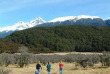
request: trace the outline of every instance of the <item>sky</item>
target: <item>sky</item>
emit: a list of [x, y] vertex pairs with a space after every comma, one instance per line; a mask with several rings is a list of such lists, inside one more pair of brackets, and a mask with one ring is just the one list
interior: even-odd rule
[[28, 22], [36, 18], [40, 17], [44, 19], [45, 21], [49, 21], [55, 18], [59, 17], [70, 16], [87, 15], [94, 16], [98, 16], [102, 18], [103, 19], [110, 18], [110, 0], [0, 0], [0, 27], [10, 26], [16, 23], [17, 22], [21, 21]]

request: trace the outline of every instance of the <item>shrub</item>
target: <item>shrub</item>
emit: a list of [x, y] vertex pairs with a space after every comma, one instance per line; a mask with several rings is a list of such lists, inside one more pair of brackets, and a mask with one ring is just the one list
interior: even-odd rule
[[14, 56], [11, 54], [6, 53], [2, 53], [0, 57], [1, 61], [0, 59], [0, 64], [6, 66], [6, 67], [10, 64], [14, 64]]
[[92, 66], [91, 67], [100, 62], [101, 61], [103, 65], [103, 61], [104, 63], [104, 65], [110, 66], [110, 58], [108, 54], [104, 55], [106, 54], [101, 55], [97, 54], [85, 54], [87, 55], [83, 54], [75, 54], [59, 55], [54, 54], [56, 55], [37, 55], [30, 53], [28, 53], [28, 49], [25, 47], [20, 47], [19, 51], [22, 53], [18, 54], [12, 54], [4, 53], [0, 54], [0, 65], [3, 65], [8, 66], [10, 64], [18, 64], [18, 66], [22, 68], [22, 67], [27, 66], [32, 63], [37, 63], [39, 61], [44, 64], [48, 63], [46, 62], [57, 63], [61, 61], [61, 60], [65, 62], [72, 63], [72, 62], [76, 64], [76, 66], [80, 66], [84, 68], [88, 66]]
[[88, 58], [84, 59], [81, 58], [77, 60], [77, 64], [78, 62], [80, 66], [84, 68], [88, 65], [87, 63], [89, 59]]
[[19, 48], [19, 52], [21, 52], [21, 54], [16, 56], [17, 58], [17, 64], [21, 67], [27, 66], [27, 65], [32, 62], [31, 59], [32, 61], [32, 56], [31, 56], [29, 52], [28, 54], [28, 48], [24, 46], [20, 47]]
[[17, 62], [20, 67], [23, 67], [28, 65], [29, 64], [29, 60], [30, 58], [28, 54], [24, 53], [24, 54], [19, 55], [19, 59], [17, 61], [19, 62]]
[[1, 68], [0, 69], [0, 74], [9, 74], [10, 71], [9, 70], [5, 70]]
[[103, 55], [100, 56], [100, 61], [102, 64], [102, 66], [106, 66], [109, 67], [110, 65], [110, 53], [108, 52], [104, 52]]

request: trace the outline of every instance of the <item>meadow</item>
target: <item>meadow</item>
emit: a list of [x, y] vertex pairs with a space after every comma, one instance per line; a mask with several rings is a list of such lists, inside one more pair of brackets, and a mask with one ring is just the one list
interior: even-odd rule
[[[105, 68], [101, 67], [101, 64], [97, 64], [93, 67], [91, 68], [89, 67], [86, 69], [80, 67], [76, 68], [74, 63], [64, 63], [64, 65], [63, 74], [110, 74], [110, 68]], [[11, 70], [12, 71], [8, 74], [34, 74], [35, 70], [35, 68], [36, 64], [31, 64], [27, 67], [21, 68], [15, 66], [17, 65], [10, 65], [7, 67], [3, 67], [7, 70]], [[51, 74], [59, 74], [59, 69], [58, 65], [60, 64], [56, 63], [53, 63], [55, 64], [51, 64], [52, 66]], [[48, 74], [46, 68], [46, 66], [42, 65], [43, 69], [41, 70], [41, 74]]]
[[[18, 54], [20, 53], [12, 54], [4, 53], [0, 54], [0, 55], [2, 59], [2, 61], [0, 61], [1, 66], [0, 67], [0, 68], [5, 69], [3, 70], [8, 72], [4, 73], [1, 74], [34, 74], [36, 69], [36, 65], [38, 61], [40, 61], [42, 66], [41, 74], [47, 74], [47, 71], [46, 66], [47, 62], [50, 62], [52, 67], [51, 72], [51, 74], [59, 74], [59, 61], [63, 60], [64, 64], [63, 74], [110, 74], [110, 66], [109, 68], [110, 61], [110, 57], [109, 53], [105, 52], [107, 53], [98, 53], [82, 52], [70, 52], [68, 53], [46, 53], [38, 54], [26, 53], [22, 53]], [[20, 61], [24, 59], [24, 61], [20, 62]], [[5, 58], [5, 59], [2, 58], [6, 57]], [[108, 57], [109, 61], [107, 59]], [[107, 61], [109, 62], [106, 62]]]

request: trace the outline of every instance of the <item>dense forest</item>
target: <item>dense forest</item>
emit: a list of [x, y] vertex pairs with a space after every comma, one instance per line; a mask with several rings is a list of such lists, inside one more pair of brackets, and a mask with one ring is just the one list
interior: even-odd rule
[[[59, 51], [57, 52], [69, 51], [86, 52], [95, 52], [110, 51], [110, 27], [103, 27], [89, 26], [73, 25], [69, 25], [67, 26], [63, 26], [47, 27], [37, 27], [24, 30], [20, 31], [17, 31], [13, 33], [9, 36], [8, 36], [3, 40], [7, 41], [11, 41], [17, 44], [24, 44], [24, 45], [29, 47], [31, 52], [52, 52]], [[16, 48], [15, 49], [16, 51]]]

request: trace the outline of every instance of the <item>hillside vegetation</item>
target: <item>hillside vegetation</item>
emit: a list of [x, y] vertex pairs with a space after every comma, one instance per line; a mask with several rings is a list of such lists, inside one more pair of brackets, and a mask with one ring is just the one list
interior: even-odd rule
[[59, 51], [61, 52], [66, 51], [70, 51], [87, 52], [97, 52], [106, 51], [110, 51], [110, 27], [101, 27], [89, 26], [73, 25], [67, 25], [69, 26], [64, 26], [48, 27], [37, 27], [24, 30], [20, 31], [17, 31], [13, 33], [9, 36], [4, 39], [10, 41], [21, 44], [25, 44], [23, 45], [28, 46], [31, 50], [33, 52], [48, 52]]
[[16, 53], [18, 50], [19, 46], [22, 46], [19, 44], [17, 44], [13, 42], [0, 41], [0, 53], [6, 52], [7, 53]]

